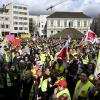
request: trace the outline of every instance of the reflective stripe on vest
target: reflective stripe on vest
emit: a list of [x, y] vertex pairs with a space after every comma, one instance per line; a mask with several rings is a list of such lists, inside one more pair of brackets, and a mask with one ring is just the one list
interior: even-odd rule
[[43, 65], [45, 63], [46, 55], [45, 54], [41, 54], [40, 57], [40, 58], [42, 62]]
[[40, 87], [42, 92], [46, 92], [47, 90], [48, 79], [43, 80], [43, 75], [40, 80], [40, 82], [39, 89]]
[[9, 57], [7, 51], [5, 54], [5, 61], [8, 62], [9, 62]]
[[89, 60], [87, 56], [86, 58], [82, 60], [83, 62], [83, 64], [88, 64]]
[[67, 88], [61, 91], [56, 94], [57, 98], [60, 98], [58, 97], [63, 96], [67, 94], [69, 98], [68, 100], [71, 100], [70, 94], [68, 89]]
[[7, 85], [8, 87], [12, 86], [9, 74], [7, 72]]
[[94, 85], [89, 81], [87, 81], [87, 83], [83, 85], [81, 89], [79, 91], [77, 95], [76, 92], [79, 87], [81, 83], [81, 80], [79, 80], [76, 85], [74, 94], [78, 96], [87, 97], [88, 95], [88, 89], [92, 86]]

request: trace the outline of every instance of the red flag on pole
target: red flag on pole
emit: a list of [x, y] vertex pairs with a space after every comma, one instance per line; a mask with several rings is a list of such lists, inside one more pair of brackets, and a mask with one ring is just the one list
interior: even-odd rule
[[95, 41], [96, 35], [93, 31], [89, 31], [86, 36], [86, 37], [85, 41], [88, 42], [94, 43]]
[[61, 58], [62, 60], [66, 59], [67, 55], [68, 45], [68, 40], [65, 45], [61, 50], [57, 56], [57, 58]]

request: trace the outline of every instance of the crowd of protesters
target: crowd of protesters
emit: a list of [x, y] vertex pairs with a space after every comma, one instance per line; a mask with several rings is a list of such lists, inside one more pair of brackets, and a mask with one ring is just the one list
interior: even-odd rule
[[[66, 61], [65, 61], [60, 57], [59, 56], [56, 60], [55, 57], [64, 45], [66, 41], [65, 39], [38, 39], [34, 41], [31, 40], [22, 42], [20, 46], [13, 47], [10, 42], [8, 46], [4, 46], [4, 47], [0, 46], [0, 100], [100, 100], [100, 74], [98, 74], [98, 78], [94, 78], [94, 72], [96, 67], [96, 63], [98, 55], [99, 49], [99, 44], [90, 44], [92, 43], [85, 44], [81, 48], [79, 45], [79, 41], [73, 40], [69, 43], [68, 49], [67, 52]], [[29, 48], [26, 50], [25, 52], [25, 48]], [[1, 44], [3, 41], [2, 39]]]

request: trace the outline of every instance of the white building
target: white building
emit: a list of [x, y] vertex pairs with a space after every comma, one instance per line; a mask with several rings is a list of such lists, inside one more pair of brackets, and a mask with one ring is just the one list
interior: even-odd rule
[[30, 33], [32, 33], [36, 34], [38, 32], [40, 36], [42, 35], [46, 35], [47, 31], [46, 33], [47, 29], [47, 25], [46, 27], [47, 23], [47, 17], [48, 15], [32, 16], [31, 14], [29, 17], [29, 27]]
[[30, 34], [34, 35], [38, 33], [36, 32], [39, 32], [39, 16], [34, 16], [30, 15], [29, 18], [29, 30]]
[[9, 14], [8, 14], [10, 18], [9, 20], [10, 24], [10, 33], [13, 33], [17, 35], [21, 33], [29, 33], [29, 10], [27, 5], [12, 3], [8, 4], [6, 7], [8, 10], [9, 8]]
[[39, 19], [40, 24], [39, 31], [40, 35], [46, 35], [47, 34], [46, 30], [47, 32], [47, 16], [49, 15], [40, 15], [40, 19], [39, 17], [40, 21]]
[[76, 29], [84, 34], [85, 33], [90, 29], [90, 25], [92, 21], [91, 17], [90, 17], [86, 15], [81, 12], [56, 12], [47, 17], [47, 37], [51, 37], [50, 36], [55, 34], [61, 31], [66, 28], [75, 28]]
[[10, 33], [10, 22], [9, 19], [10, 21], [9, 10], [7, 9], [6, 8], [4, 12], [4, 9], [0, 8], [0, 36], [4, 36]]

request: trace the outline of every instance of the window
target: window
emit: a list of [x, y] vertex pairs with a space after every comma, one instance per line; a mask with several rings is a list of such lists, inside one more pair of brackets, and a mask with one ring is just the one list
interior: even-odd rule
[[18, 14], [18, 11], [15, 11], [12, 13], [17, 14]]
[[16, 16], [14, 16], [14, 19], [18, 19], [18, 17]]
[[5, 28], [5, 25], [3, 24], [2, 23], [1, 28]]
[[26, 28], [25, 26], [24, 30], [28, 30], [27, 26]]
[[27, 7], [22, 7], [23, 10], [27, 10]]
[[44, 27], [42, 24], [42, 29]]
[[9, 20], [10, 19], [6, 17], [5, 20]]
[[13, 6], [13, 8], [19, 8], [17, 6]]
[[6, 25], [6, 28], [9, 28], [9, 25]]
[[19, 22], [19, 25], [23, 25], [23, 22]]
[[14, 25], [18, 25], [18, 22], [14, 22]]
[[19, 30], [23, 30], [23, 28], [21, 27], [19, 27]]
[[64, 27], [68, 26], [67, 25], [67, 21], [64, 21]]
[[69, 27], [73, 27], [73, 21], [70, 21], [69, 23]]
[[25, 20], [27, 20], [27, 17], [22, 18]]
[[18, 7], [18, 9], [23, 9], [23, 7]]
[[23, 28], [21, 27], [19, 27], [19, 30], [23, 30]]
[[19, 14], [23, 15], [27, 15], [27, 13], [25, 12], [19, 12]]
[[84, 21], [84, 27], [87, 27], [87, 21]]
[[18, 30], [18, 27], [14, 27], [14, 30]]
[[53, 34], [53, 31], [51, 31], [51, 34]]
[[53, 27], [53, 20], [51, 20], [51, 27]]
[[19, 17], [20, 20], [24, 19], [22, 18], [24, 17]]
[[80, 27], [80, 21], [77, 22], [77, 27]]
[[60, 20], [57, 21], [57, 26], [60, 27]]
[[25, 25], [27, 25], [26, 21], [24, 24]]

